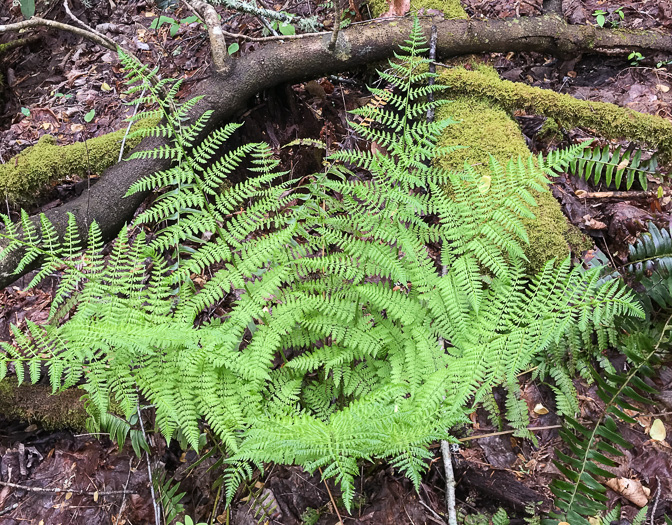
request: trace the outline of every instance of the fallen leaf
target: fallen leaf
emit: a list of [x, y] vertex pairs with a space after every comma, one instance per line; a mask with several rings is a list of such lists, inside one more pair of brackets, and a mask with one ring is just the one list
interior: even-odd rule
[[640, 481], [620, 477], [622, 478], [613, 478], [606, 481], [606, 486], [629, 501], [641, 508], [648, 504], [648, 497]]
[[99, 497], [99, 495], [98, 491], [95, 491], [93, 497], [94, 502], [97, 502]]
[[101, 85], [101, 90], [106, 91], [110, 91], [112, 88], [105, 82], [104, 81]]
[[664, 441], [666, 437], [666, 431], [665, 427], [663, 423], [660, 419], [655, 419], [650, 429], [649, 434], [652, 440], [659, 441]]
[[534, 413], [538, 414], [539, 415], [544, 415], [549, 413], [549, 411], [543, 404], [539, 403], [537, 403], [534, 408]]
[[656, 87], [658, 90], [664, 93], [667, 93], [670, 89], [670, 87], [664, 84], [657, 84]]

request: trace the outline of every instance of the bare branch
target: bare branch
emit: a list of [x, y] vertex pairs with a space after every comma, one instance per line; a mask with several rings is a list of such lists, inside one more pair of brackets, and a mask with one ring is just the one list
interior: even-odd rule
[[12, 24], [0, 25], [0, 33], [13, 32], [17, 32], [26, 29], [30, 29], [38, 27], [44, 27], [69, 32], [95, 42], [101, 46], [111, 50], [116, 51], [119, 46], [112, 40], [98, 33], [87, 30], [52, 20], [36, 17]]

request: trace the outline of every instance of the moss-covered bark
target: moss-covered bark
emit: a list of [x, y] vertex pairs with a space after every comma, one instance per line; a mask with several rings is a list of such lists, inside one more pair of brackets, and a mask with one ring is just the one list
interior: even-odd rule
[[[0, 165], [0, 194], [16, 204], [25, 204], [33, 202], [40, 193], [44, 192], [50, 182], [72, 175], [85, 176], [89, 173], [96, 174], [100, 173], [117, 162], [123, 137], [127, 131], [123, 129], [118, 131], [66, 146], [58, 146], [54, 137], [47, 135], [42, 136], [37, 144], [28, 148], [4, 164]], [[140, 137], [130, 137], [126, 139], [125, 150], [129, 151], [139, 144]], [[157, 123], [146, 121], [137, 125], [148, 127]]]
[[0, 413], [7, 418], [39, 423], [48, 429], [65, 428], [84, 430], [87, 414], [81, 397], [85, 392], [77, 388], [69, 389], [57, 395], [51, 395], [51, 388], [46, 385], [39, 385], [24, 384], [18, 386], [15, 378], [5, 378], [0, 383]]
[[608, 103], [579, 100], [569, 95], [557, 93], [553, 91], [503, 80], [490, 68], [481, 67], [474, 71], [459, 67], [444, 70], [441, 76], [443, 82], [449, 85], [451, 94], [487, 98], [510, 111], [521, 109], [553, 118], [558, 125], [566, 129], [570, 129], [579, 126], [594, 129], [599, 135], [609, 138], [625, 138], [657, 149], [667, 160], [672, 159], [672, 122], [661, 117], [642, 113]]

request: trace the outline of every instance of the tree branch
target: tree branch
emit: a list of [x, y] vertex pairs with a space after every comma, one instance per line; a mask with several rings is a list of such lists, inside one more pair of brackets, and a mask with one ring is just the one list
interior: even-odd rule
[[[216, 74], [199, 86], [195, 94], [202, 94], [205, 99], [195, 109], [195, 113], [212, 110], [210, 122], [200, 135], [200, 139], [245, 106], [248, 100], [258, 92], [282, 83], [294, 83], [349, 70], [388, 58], [408, 36], [412, 22], [408, 19], [392, 19], [359, 24], [341, 30], [334, 50], [329, 50], [330, 34], [317, 35], [267, 46], [231, 61], [227, 75]], [[507, 20], [478, 21], [470, 20], [447, 20], [427, 18], [421, 21], [427, 36], [433, 23], [438, 31], [437, 55], [446, 57], [486, 52], [499, 52], [531, 50], [564, 58], [583, 52], [626, 55], [631, 52], [672, 54], [672, 35], [638, 32], [626, 33], [589, 26], [571, 26], [555, 15]], [[129, 186], [143, 176], [168, 167], [169, 161], [162, 159], [138, 159], [118, 164], [105, 171], [99, 182], [76, 199], [45, 213], [62, 236], [67, 226], [67, 213], [73, 213], [80, 224], [80, 235], [86, 240], [85, 216], [90, 201], [90, 218], [99, 224], [104, 241], [113, 238], [133, 214], [146, 195], [139, 194], [123, 199]], [[0, 263], [0, 289], [19, 277], [12, 274], [22, 254], [18, 251]], [[31, 19], [11, 26], [0, 26], [0, 32], [48, 24], [38, 19]], [[138, 148], [144, 150], [165, 144], [162, 139], [151, 138], [143, 141]], [[73, 31], [70, 26], [59, 24], [58, 29]], [[91, 34], [82, 30], [87, 39]]]
[[92, 41], [110, 50], [116, 51], [119, 46], [112, 40], [102, 34], [52, 20], [36, 17], [12, 24], [0, 25], [0, 33], [20, 31], [24, 29], [29, 29], [39, 27], [45, 27], [69, 32]]

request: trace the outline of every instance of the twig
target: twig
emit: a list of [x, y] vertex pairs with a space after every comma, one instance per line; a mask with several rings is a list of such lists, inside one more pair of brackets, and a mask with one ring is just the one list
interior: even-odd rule
[[[653, 198], [658, 196], [657, 191], [616, 191], [594, 192], [587, 192], [580, 190], [575, 193], [578, 198], [583, 199], [603, 199], [607, 198], [630, 199], [640, 199]], [[672, 190], [664, 190], [664, 194], [669, 194]]]
[[428, 505], [423, 501], [420, 499], [418, 499], [418, 502], [426, 508], [433, 515], [439, 520], [443, 523], [446, 521]]
[[[460, 442], [465, 442], [473, 440], [501, 435], [512, 434], [517, 430], [506, 430], [508, 431], [503, 431], [467, 437], [459, 439]], [[551, 429], [562, 428], [562, 425], [547, 425], [549, 426], [532, 427], [528, 427], [524, 430], [533, 431], [549, 430]]]
[[119, 46], [115, 42], [108, 38], [99, 36], [96, 33], [67, 24], [48, 19], [37, 17], [11, 24], [0, 25], [0, 33], [13, 32], [39, 27], [45, 27], [69, 32], [90, 40], [110, 50], [116, 51]]
[[[120, 522], [121, 515], [123, 511], [126, 499], [126, 493], [122, 497], [122, 499], [117, 516], [116, 522], [115, 523], [119, 524]], [[128, 475], [126, 483], [124, 487], [124, 491], [127, 490], [131, 475], [132, 471], [132, 463], [133, 459], [132, 456], [129, 460], [129, 468]]]
[[330, 42], [328, 48], [333, 51], [335, 47], [340, 29], [341, 23], [342, 14], [341, 5], [341, 0], [333, 0], [334, 6], [334, 25]]
[[[430, 42], [429, 59], [430, 60], [429, 67], [429, 71], [431, 75], [428, 81], [428, 86], [433, 86], [435, 82], [436, 64], [435, 64], [438, 33], [436, 25], [432, 25], [431, 30]], [[427, 99], [430, 104], [430, 106], [427, 111], [427, 122], [433, 122], [435, 114], [434, 95], [433, 91], [430, 90], [427, 95]]]
[[[120, 151], [118, 159], [118, 163], [122, 161], [124, 150], [126, 140], [133, 123], [132, 119], [137, 113], [139, 107], [139, 103], [136, 103], [131, 119], [130, 119], [121, 143]], [[146, 88], [144, 88], [140, 96], [140, 100], [143, 98], [146, 91]]]
[[[475, 435], [470, 436], [458, 439], [459, 443], [490, 437], [511, 434], [517, 430], [507, 430], [505, 431], [500, 431], [491, 433]], [[553, 429], [562, 428], [562, 425], [550, 425], [546, 426], [532, 427], [528, 427], [524, 430], [531, 431], [535, 431], [548, 430]], [[428, 448], [437, 448], [441, 445], [432, 445]]]
[[449, 525], [457, 525], [457, 521], [455, 503], [455, 485], [456, 485], [452, 463], [452, 457], [450, 448], [450, 444], [445, 440], [441, 440], [441, 449], [443, 457], [444, 467], [444, 471], [446, 479], [446, 490], [445, 501], [448, 517], [448, 521]]
[[125, 494], [137, 494], [137, 491], [128, 491], [124, 490], [116, 491], [89, 491], [65, 488], [46, 488], [34, 487], [18, 484], [8, 482], [0, 481], [0, 486], [6, 486], [10, 488], [14, 488], [20, 490], [37, 493], [69, 493], [77, 495], [100, 496], [127, 495]]
[[[147, 465], [149, 484], [150, 492], [154, 509], [155, 517], [155, 525], [161, 525], [161, 516], [160, 507], [156, 500], [153, 480], [149, 454], [145, 449], [145, 454]], [[143, 437], [147, 442], [147, 436], [145, 432], [140, 407], [138, 402], [136, 406], [137, 409], [138, 419]]]
[[18, 507], [19, 504], [18, 503], [14, 503], [14, 504], [4, 509], [0, 510], [0, 516], [6, 515], [7, 514]]
[[[335, 512], [339, 520], [339, 525], [344, 525], [343, 519], [341, 517], [339, 512], [334, 498], [328, 486], [327, 481], [323, 479], [323, 481], [327, 490], [330, 499]], [[320, 473], [322, 476], [322, 470], [323, 469], [319, 468]]]
[[94, 29], [89, 26], [82, 21], [73, 14], [70, 9], [68, 2], [68, 0], [64, 0], [64, 7], [66, 12], [70, 18], [92, 34], [107, 42], [116, 50], [117, 44], [113, 40]]
[[254, 37], [239, 33], [232, 33], [222, 29], [222, 34], [227, 37], [238, 39], [238, 38], [253, 42], [262, 42], [284, 40], [291, 40], [317, 36], [330, 33], [328, 31], [324, 32], [318, 32], [289, 35], [285, 35], [262, 37]]
[[654, 525], [654, 521], [657, 508], [658, 505], [661, 492], [661, 484], [660, 479], [656, 474], [657, 487], [655, 495], [653, 507], [652, 506], [650, 517], [650, 525]]

